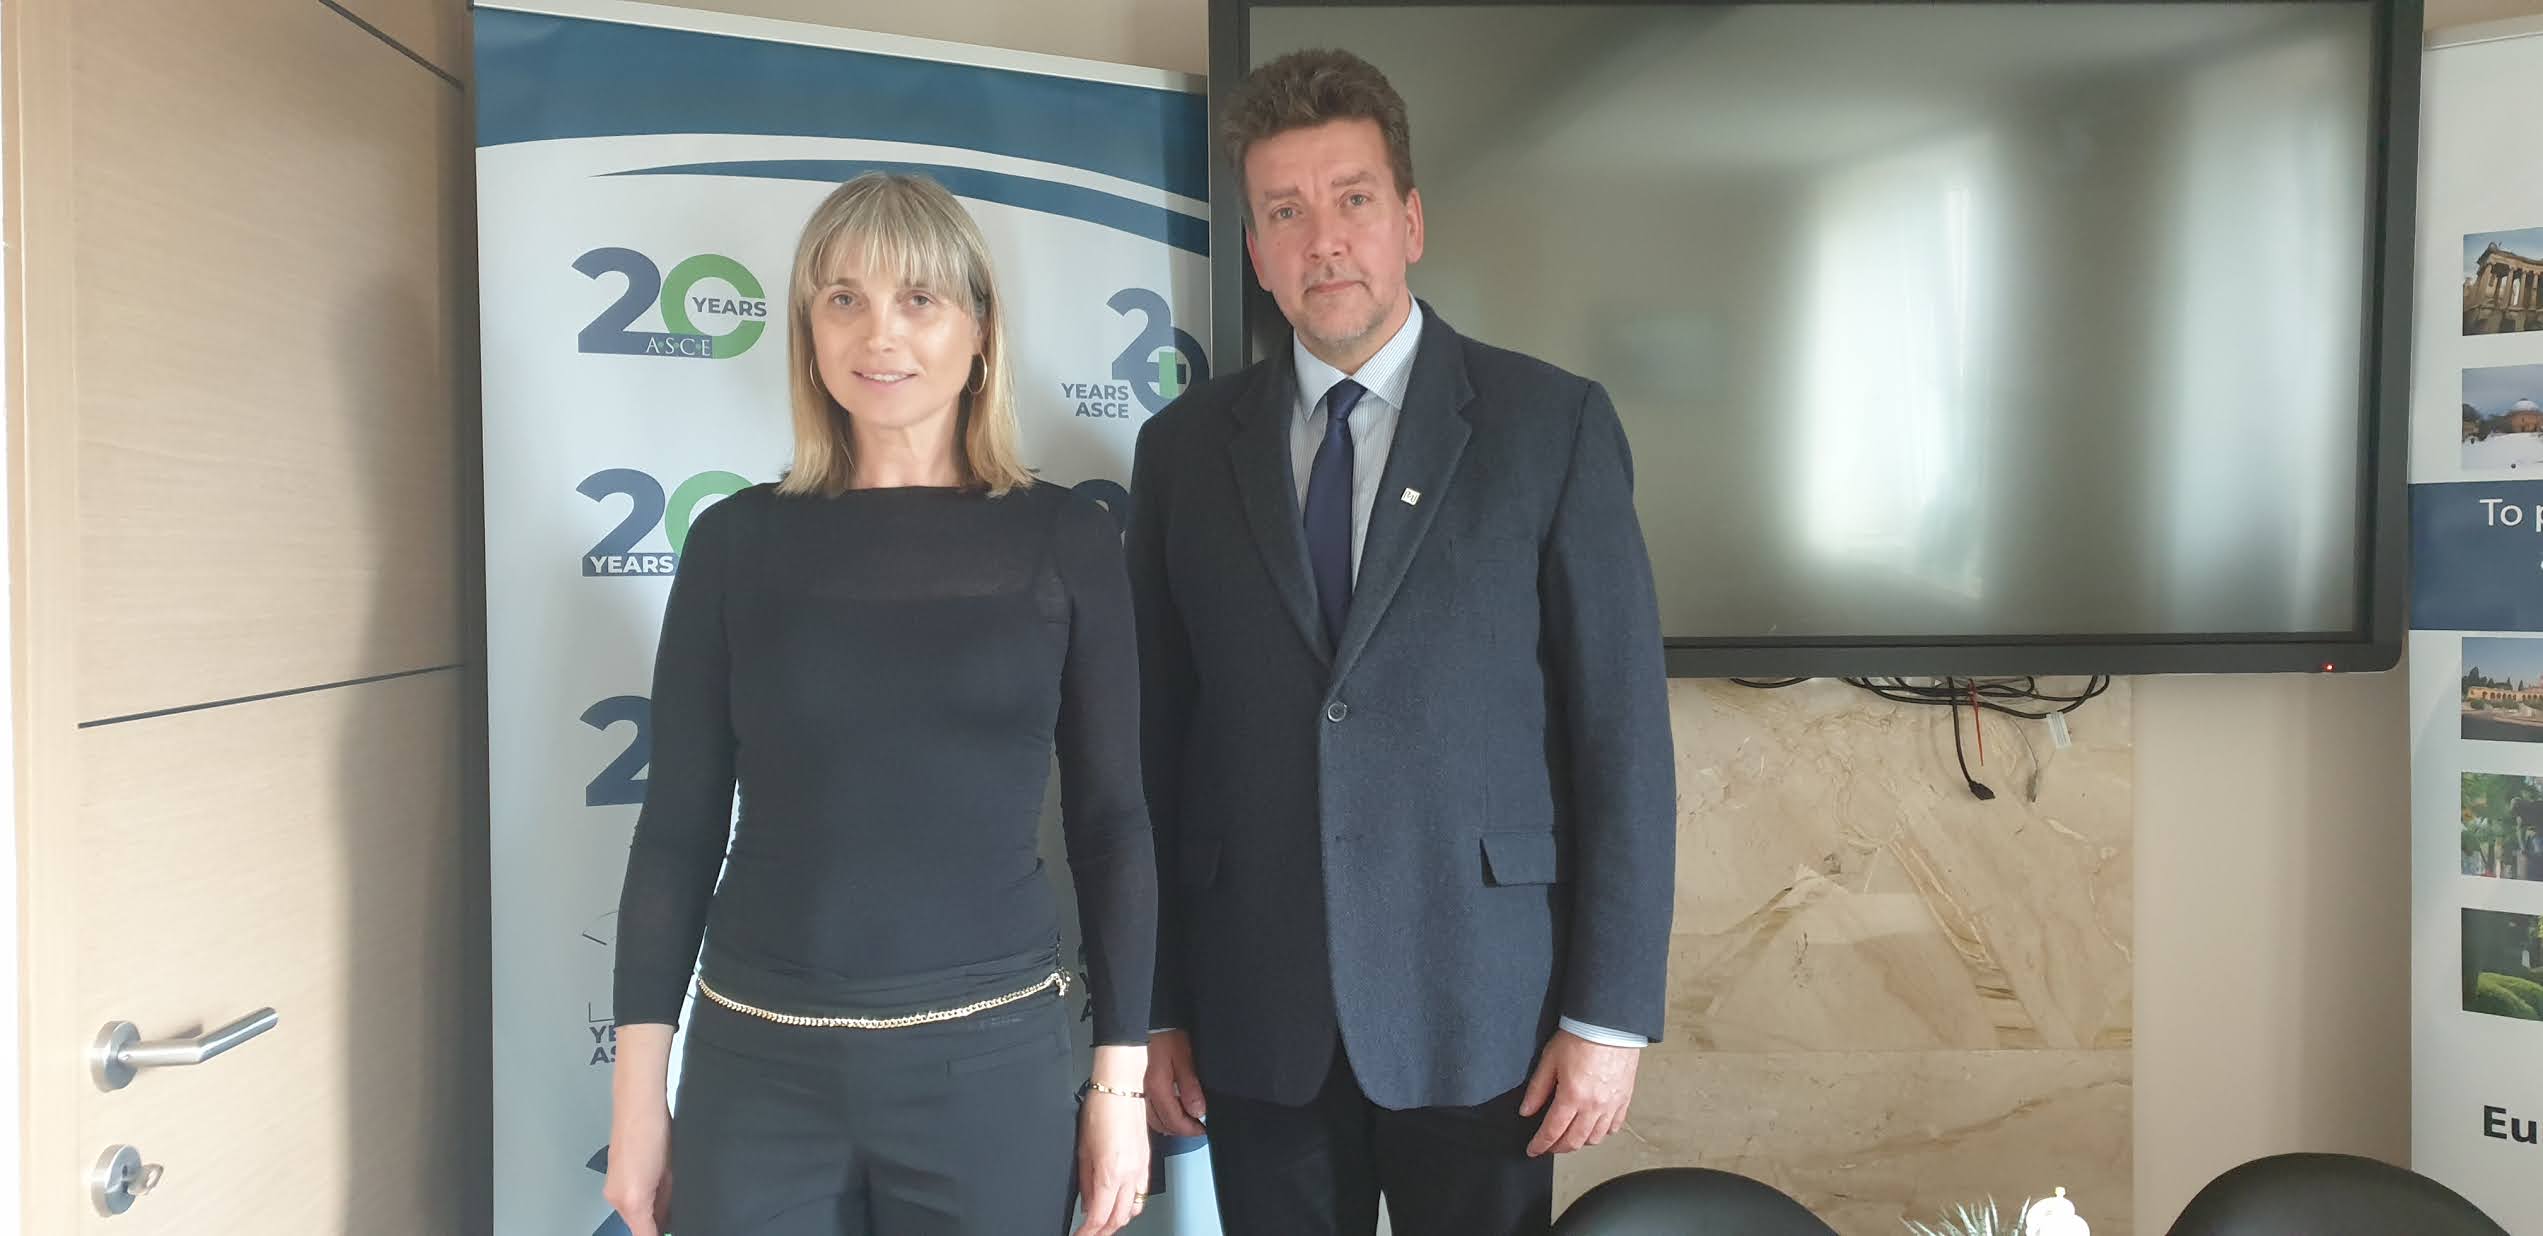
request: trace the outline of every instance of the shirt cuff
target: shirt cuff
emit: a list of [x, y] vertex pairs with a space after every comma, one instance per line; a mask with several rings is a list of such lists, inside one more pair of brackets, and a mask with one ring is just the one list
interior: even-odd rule
[[1559, 1019], [1559, 1028], [1592, 1043], [1615, 1047], [1640, 1049], [1649, 1046], [1649, 1040], [1643, 1035], [1582, 1023], [1568, 1017]]

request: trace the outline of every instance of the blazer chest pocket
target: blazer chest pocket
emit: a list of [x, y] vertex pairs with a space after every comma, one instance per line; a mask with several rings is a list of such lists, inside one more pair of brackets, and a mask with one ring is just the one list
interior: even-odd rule
[[1497, 832], [1483, 835], [1481, 841], [1486, 883], [1500, 887], [1557, 884], [1563, 880], [1561, 849], [1556, 834], [1549, 832]]
[[1458, 631], [1489, 640], [1502, 651], [1494, 653], [1501, 660], [1512, 646], [1533, 646], [1537, 625], [1540, 548], [1536, 541], [1522, 537], [1491, 535], [1453, 535], [1441, 539], [1445, 550], [1442, 579], [1449, 608], [1447, 622]]
[[1450, 548], [1451, 557], [1462, 567], [1485, 569], [1500, 573], [1534, 575], [1542, 547], [1531, 537], [1494, 531], [1461, 531], [1447, 534], [1443, 539]]

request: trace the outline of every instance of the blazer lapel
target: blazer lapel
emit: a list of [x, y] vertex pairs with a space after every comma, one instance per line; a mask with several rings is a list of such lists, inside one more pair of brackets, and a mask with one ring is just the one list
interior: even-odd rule
[[[1333, 679], [1338, 682], [1349, 674], [1398, 590], [1449, 489], [1459, 458], [1472, 430], [1461, 410], [1475, 394], [1467, 381], [1462, 339], [1425, 304], [1425, 323], [1389, 457], [1369, 519], [1349, 614], [1333, 662]], [[1411, 503], [1404, 500], [1408, 490], [1417, 495]]]
[[1295, 412], [1295, 379], [1284, 356], [1263, 366], [1264, 372], [1234, 409], [1239, 425], [1230, 440], [1231, 465], [1245, 517], [1273, 586], [1306, 644], [1321, 658], [1330, 659], [1310, 574], [1302, 524], [1291, 473], [1289, 421]]

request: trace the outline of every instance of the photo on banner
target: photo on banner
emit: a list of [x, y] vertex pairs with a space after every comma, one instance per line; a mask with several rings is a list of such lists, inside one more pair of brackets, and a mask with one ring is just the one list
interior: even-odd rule
[[2461, 915], [2465, 1011], [2529, 1021], [2543, 1021], [2543, 916], [2466, 908]]
[[2528, 227], [2515, 230], [2469, 234], [2463, 237], [2463, 286], [2462, 333], [2469, 336], [2543, 330], [2543, 227]]
[[2543, 637], [2473, 637], [2463, 640], [2463, 656], [2461, 733], [2465, 740], [2497, 742], [2543, 742]]
[[2462, 780], [2463, 875], [2543, 883], [2543, 778], [2492, 773], [2466, 773]]
[[2516, 475], [2543, 476], [2543, 363], [2469, 368], [2462, 373], [2462, 464], [2465, 472], [2504, 476]]

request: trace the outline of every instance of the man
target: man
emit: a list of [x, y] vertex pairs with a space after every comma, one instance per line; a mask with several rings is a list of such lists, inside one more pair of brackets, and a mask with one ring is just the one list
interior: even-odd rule
[[1403, 102], [1375, 67], [1328, 50], [1283, 56], [1247, 78], [1220, 134], [1243, 190], [1250, 260], [1295, 332], [1291, 350], [1192, 390], [1143, 428], [1138, 448], [1128, 546], [1142, 653], [1148, 782], [1164, 905], [1147, 1100], [1158, 1130], [1209, 1136], [1223, 1224], [1231, 1236], [1371, 1233], [1381, 1192], [1399, 1236], [1541, 1233], [1551, 1224], [1552, 1155], [1597, 1143], [1625, 1120], [1641, 1044], [1660, 1036], [1673, 881], [1673, 759], [1651, 571], [1634, 513], [1626, 441], [1609, 399], [1595, 383], [1465, 338], [1411, 297], [1405, 278], [1424, 241]]

